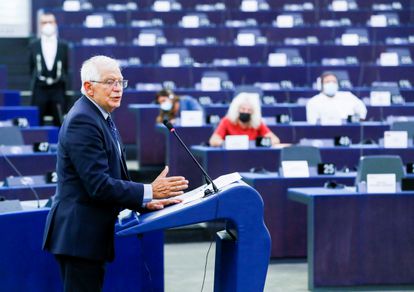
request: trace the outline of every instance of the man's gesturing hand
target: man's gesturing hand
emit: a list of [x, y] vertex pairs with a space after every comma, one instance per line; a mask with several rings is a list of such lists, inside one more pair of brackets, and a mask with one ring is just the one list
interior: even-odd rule
[[177, 176], [167, 177], [169, 169], [167, 165], [164, 170], [160, 174], [152, 183], [153, 199], [162, 199], [172, 197], [183, 194], [183, 190], [188, 189], [188, 182], [185, 178], [181, 176]]

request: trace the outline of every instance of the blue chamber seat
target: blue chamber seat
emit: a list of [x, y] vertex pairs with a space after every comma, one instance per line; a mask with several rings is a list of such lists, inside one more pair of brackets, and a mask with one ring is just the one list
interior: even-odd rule
[[356, 180], [356, 185], [361, 182], [367, 181], [367, 174], [378, 174], [395, 173], [397, 182], [400, 182], [404, 174], [403, 163], [400, 156], [392, 155], [373, 155], [371, 156], [364, 156], [360, 158]]
[[303, 160], [307, 161], [309, 166], [313, 167], [317, 166], [318, 163], [321, 163], [321, 157], [320, 150], [316, 147], [311, 146], [293, 145], [295, 146], [285, 147], [281, 149], [280, 158], [281, 161]]

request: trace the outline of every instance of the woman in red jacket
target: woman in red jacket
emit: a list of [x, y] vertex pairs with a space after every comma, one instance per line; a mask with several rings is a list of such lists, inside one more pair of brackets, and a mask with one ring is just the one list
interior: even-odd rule
[[259, 98], [256, 94], [246, 93], [241, 93], [232, 100], [226, 116], [222, 119], [209, 141], [211, 146], [220, 146], [223, 144], [224, 140], [227, 135], [248, 135], [250, 140], [254, 140], [260, 136], [270, 138], [273, 146], [280, 143], [279, 138], [266, 126], [262, 120], [261, 111], [261, 107]]

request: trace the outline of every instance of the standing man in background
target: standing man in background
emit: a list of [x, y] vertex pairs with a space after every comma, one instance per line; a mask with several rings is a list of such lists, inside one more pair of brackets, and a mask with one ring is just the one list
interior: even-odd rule
[[48, 13], [40, 15], [39, 22], [39, 26], [40, 38], [32, 42], [29, 47], [30, 55], [30, 69], [32, 76], [32, 82], [31, 86], [32, 92], [32, 105], [38, 106], [42, 126], [43, 125], [45, 116], [53, 116], [53, 125], [60, 126], [65, 112], [65, 93], [67, 85], [68, 65], [68, 43], [58, 39], [58, 30], [55, 15]]
[[57, 167], [58, 183], [52, 206], [47, 218], [43, 244], [43, 248], [54, 254], [59, 265], [65, 291], [88, 292], [102, 291], [106, 263], [114, 260], [114, 227], [118, 213], [125, 208], [138, 211], [156, 210], [181, 201], [170, 197], [181, 195], [188, 186], [188, 181], [182, 176], [167, 177], [168, 167], [149, 185], [131, 181], [126, 166], [124, 146], [111, 116], [114, 110], [120, 106], [124, 89], [128, 82], [123, 78], [117, 60], [104, 56], [95, 56], [84, 62], [81, 69], [82, 91], [84, 95], [77, 100], [68, 113], [60, 129], [57, 156]]

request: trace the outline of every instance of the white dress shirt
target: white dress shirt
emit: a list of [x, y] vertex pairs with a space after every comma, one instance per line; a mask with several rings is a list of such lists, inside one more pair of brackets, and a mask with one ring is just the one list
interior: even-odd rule
[[46, 65], [47, 68], [50, 72], [53, 68], [53, 64], [54, 64], [57, 53], [57, 45], [58, 41], [56, 36], [49, 37], [43, 36], [41, 38], [41, 46], [42, 54], [44, 58]]
[[365, 104], [358, 98], [350, 92], [346, 91], [338, 91], [335, 96], [331, 97], [326, 96], [325, 94], [321, 93], [313, 97], [307, 102], [306, 107], [307, 122], [311, 124], [316, 124], [325, 118], [327, 120], [332, 119], [346, 119], [350, 115], [358, 115], [361, 119], [365, 119], [367, 114], [367, 110]]

